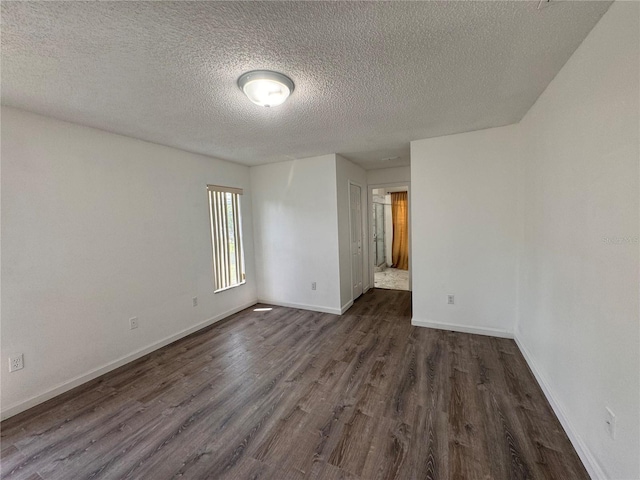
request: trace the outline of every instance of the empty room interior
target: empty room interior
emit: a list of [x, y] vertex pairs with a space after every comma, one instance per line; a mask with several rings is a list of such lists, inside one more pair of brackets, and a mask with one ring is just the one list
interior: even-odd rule
[[469, 479], [640, 480], [640, 1], [525, 1], [123, 2], [2, 1], [1, 6], [1, 160], [0, 479], [59, 479]]

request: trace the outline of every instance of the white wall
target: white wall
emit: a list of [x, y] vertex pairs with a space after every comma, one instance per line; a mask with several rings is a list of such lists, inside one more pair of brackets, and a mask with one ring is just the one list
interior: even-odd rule
[[367, 175], [365, 170], [353, 163], [336, 154], [337, 215], [339, 238], [340, 288], [341, 311], [349, 306], [353, 298], [352, 293], [352, 272], [350, 218], [350, 196], [349, 181], [354, 182], [361, 187], [361, 221], [363, 238], [362, 245], [362, 251], [363, 269], [362, 274], [363, 292], [370, 288], [369, 273], [369, 252], [367, 212]]
[[[257, 301], [253, 251], [249, 168], [4, 107], [2, 111], [2, 295], [1, 386], [2, 416], [6, 417], [157, 347], [159, 343], [196, 329], [209, 319], [220, 317]], [[236, 186], [246, 189], [242, 201], [247, 277], [246, 285], [214, 295], [206, 183]], [[24, 352], [25, 369], [8, 373], [8, 356]], [[129, 330], [129, 318], [138, 316], [139, 329]], [[198, 296], [199, 307], [192, 307], [192, 296]]]
[[396, 167], [371, 170], [366, 171], [368, 185], [378, 185], [390, 183], [410, 183], [411, 177], [411, 169], [408, 167]]
[[[524, 183], [525, 228], [520, 283], [521, 293], [517, 339], [579, 442], [583, 443], [583, 456], [592, 457], [593, 475], [614, 479], [640, 479], [640, 405], [639, 228], [640, 5], [636, 2], [615, 2], [520, 123], [525, 158]], [[610, 407], [617, 416], [617, 437], [615, 441], [609, 438], [605, 428], [605, 406]]]
[[[435, 326], [448, 323], [455, 330], [512, 333], [593, 478], [638, 479], [640, 442], [640, 197], [639, 186], [640, 172], [640, 3], [616, 1], [518, 125], [412, 142], [412, 176], [414, 285], [414, 323]], [[608, 438], [605, 407], [610, 407], [617, 416], [617, 439]], [[446, 306], [447, 293], [456, 294], [456, 306]]]
[[[337, 216], [336, 157], [332, 154], [323, 156], [251, 167], [258, 294], [260, 300], [269, 303], [340, 314], [341, 304], [338, 222]], [[311, 282], [316, 282], [317, 290], [311, 290]]]
[[[411, 142], [411, 231], [413, 282], [413, 324], [449, 328], [453, 326], [460, 330], [499, 335], [512, 335], [516, 311], [517, 246], [520, 233], [520, 218], [518, 208], [519, 155], [517, 148], [517, 125]], [[447, 305], [447, 294], [455, 294], [455, 305]]]

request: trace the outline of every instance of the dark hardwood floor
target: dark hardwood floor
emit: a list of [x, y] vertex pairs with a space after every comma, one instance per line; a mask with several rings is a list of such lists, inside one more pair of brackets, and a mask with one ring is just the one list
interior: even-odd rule
[[253, 312], [253, 307], [2, 423], [2, 479], [278, 479], [589, 479], [584, 468], [513, 341], [482, 336], [410, 327], [410, 292], [374, 290], [363, 295], [343, 317], [279, 307], [267, 312]]

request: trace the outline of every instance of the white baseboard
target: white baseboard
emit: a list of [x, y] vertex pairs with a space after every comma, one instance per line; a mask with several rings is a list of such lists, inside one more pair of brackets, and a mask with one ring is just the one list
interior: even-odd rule
[[57, 396], [111, 371], [182, 338], [256, 304], [258, 300], [255, 300], [229, 310], [163, 339], [157, 342], [118, 359], [108, 364], [76, 377], [45, 392], [30, 398], [27, 400], [2, 409], [0, 413], [0, 419], [4, 420]]
[[516, 334], [514, 338], [517, 345], [543, 391], [555, 414], [559, 420], [588, 473], [593, 480], [605, 480], [607, 477], [593, 455], [580, 436], [576, 432], [568, 418], [562, 405], [554, 395], [549, 384], [542, 373], [538, 368], [536, 363], [531, 354], [520, 340]]
[[475, 334], [505, 338], [513, 339], [514, 337], [513, 333], [505, 330], [496, 329], [492, 328], [464, 326], [460, 325], [436, 322], [429, 321], [412, 318], [411, 323], [414, 326], [453, 331], [465, 333]]
[[354, 303], [353, 300], [351, 300], [345, 304], [341, 309], [341, 315], [345, 313], [353, 304]]
[[258, 303], [268, 304], [273, 305], [285, 307], [294, 308], [313, 311], [338, 315], [340, 315], [344, 312], [339, 308], [334, 308], [322, 306], [302, 304], [286, 302], [279, 301], [266, 299], [258, 299]]
[[353, 300], [351, 300], [344, 305], [340, 309], [321, 306], [283, 302], [268, 300], [259, 299], [259, 303], [269, 304], [291, 308], [294, 308], [338, 315], [342, 315], [354, 304]]
[[458, 325], [426, 321], [416, 319], [412, 319], [412, 325], [416, 326], [492, 336], [514, 339], [523, 356], [555, 413], [587, 471], [590, 476], [593, 480], [605, 480], [607, 477], [591, 452], [582, 439], [576, 432], [572, 426], [561, 404], [553, 394], [549, 384], [538, 368], [533, 358], [530, 353], [517, 336], [510, 332], [489, 328], [460, 326]]

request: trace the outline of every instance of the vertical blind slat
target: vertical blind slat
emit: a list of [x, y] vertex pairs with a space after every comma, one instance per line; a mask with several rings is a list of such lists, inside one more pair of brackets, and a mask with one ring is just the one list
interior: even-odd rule
[[236, 201], [236, 212], [237, 210], [236, 221], [237, 235], [240, 240], [239, 240], [237, 248], [238, 264], [238, 282], [242, 282], [244, 280], [243, 276], [244, 274], [243, 255], [242, 232], [241, 220], [240, 205], [241, 198], [239, 195], [235, 197]]
[[238, 221], [237, 223], [238, 213], [236, 208], [237, 206], [237, 197], [234, 195], [231, 199], [231, 210], [233, 217], [233, 246], [234, 244], [233, 260], [236, 265], [236, 270], [233, 276], [233, 282], [238, 284], [238, 272], [240, 265], [238, 265]]
[[221, 208], [221, 193], [216, 191], [216, 206], [217, 220], [218, 256], [218, 262], [219, 266], [218, 270], [219, 282], [219, 288], [225, 288], [224, 278], [223, 273], [224, 269], [223, 252], [223, 247], [222, 224], [223, 220]]
[[222, 197], [222, 205], [223, 211], [222, 220], [224, 224], [224, 243], [226, 247], [224, 250], [224, 265], [225, 281], [227, 288], [231, 283], [231, 264], [229, 256], [229, 208], [227, 205], [227, 194], [223, 192]]
[[216, 244], [217, 240], [215, 232], [215, 225], [218, 223], [215, 217], [214, 204], [214, 192], [209, 191], [209, 202], [211, 221], [210, 229], [211, 233], [212, 245], [213, 267], [214, 281], [214, 285], [216, 289], [218, 288], [217, 275], [218, 270], [216, 250]]
[[237, 198], [237, 206], [238, 212], [237, 223], [240, 241], [238, 251], [239, 249], [240, 261], [240, 280], [242, 283], [245, 279], [245, 275], [244, 254], [242, 238], [242, 221], [241, 202], [241, 198], [239, 194], [236, 198]]
[[217, 278], [217, 289], [224, 288], [222, 280], [222, 270], [223, 268], [221, 255], [222, 251], [222, 245], [220, 233], [220, 225], [221, 221], [219, 192], [214, 192], [215, 199], [214, 204], [216, 219], [216, 256]]
[[220, 226], [221, 218], [219, 208], [219, 192], [214, 192], [214, 206], [216, 218], [216, 259], [217, 273], [216, 277], [217, 281], [217, 288], [219, 289], [223, 287], [222, 284], [221, 271], [222, 273], [221, 252], [221, 247]]
[[236, 221], [237, 235], [240, 240], [239, 241], [237, 246], [238, 266], [238, 283], [244, 281], [243, 249], [242, 238], [242, 230], [241, 221], [240, 204], [241, 198], [239, 195], [235, 197], [236, 201], [236, 212], [237, 210]]
[[218, 192], [219, 200], [219, 207], [221, 220], [220, 231], [220, 236], [222, 248], [221, 249], [221, 259], [222, 267], [221, 271], [223, 288], [229, 287], [228, 276], [228, 241], [226, 227], [226, 221], [225, 196], [224, 192]]

